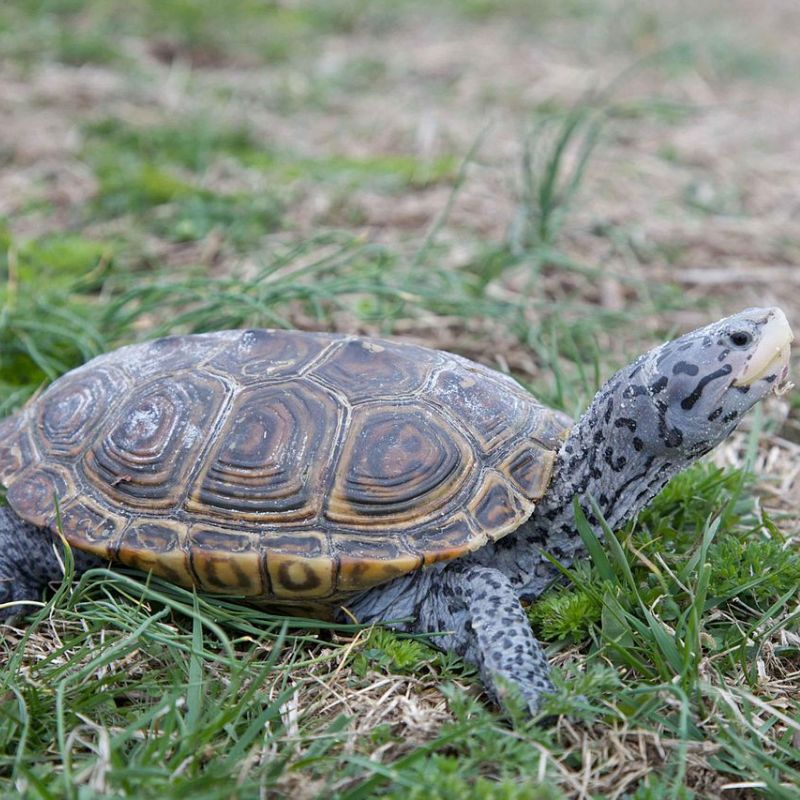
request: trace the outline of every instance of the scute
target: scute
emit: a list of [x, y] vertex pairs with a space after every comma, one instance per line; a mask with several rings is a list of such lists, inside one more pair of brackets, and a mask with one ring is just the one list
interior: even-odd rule
[[76, 456], [81, 452], [84, 442], [91, 436], [98, 419], [97, 410], [107, 404], [110, 398], [126, 390], [128, 386], [123, 373], [117, 370], [98, 369], [87, 376], [67, 375], [51, 390], [39, 405], [37, 417], [40, 446], [47, 455], [70, 458]]
[[341, 337], [324, 334], [305, 333], [296, 335], [284, 330], [242, 330], [232, 344], [209, 361], [209, 367], [222, 375], [229, 376], [244, 384], [298, 376], [327, 348]]
[[516, 529], [530, 514], [549, 483], [553, 460], [569, 423], [562, 416], [543, 407], [511, 379], [459, 357], [397, 342], [320, 333], [254, 330], [171, 337], [106, 354], [67, 374], [15, 415], [0, 422], [0, 477], [13, 510], [32, 523], [55, 528], [58, 520], [71, 545], [156, 574], [180, 584], [303, 609], [338, 603], [342, 598], [434, 562], [456, 558]]
[[246, 533], [200, 525], [192, 526], [189, 534], [187, 544], [195, 584], [209, 592], [219, 592], [257, 597], [266, 595], [265, 582], [261, 573], [261, 553], [256, 549], [257, 538]]
[[489, 471], [485, 475], [483, 480], [473, 495], [468, 507], [480, 529], [486, 531], [489, 538], [496, 539], [519, 526], [518, 519], [524, 512], [520, 498], [514, 492], [502, 475]]
[[26, 466], [34, 462], [38, 457], [24, 414], [21, 412], [16, 415], [0, 421], [0, 483], [7, 487], [19, 476]]
[[435, 363], [422, 348], [406, 345], [401, 346], [364, 339], [355, 339], [345, 342], [334, 348], [321, 365], [314, 368], [314, 376], [322, 380], [328, 385], [345, 394], [350, 401], [373, 400], [383, 397], [394, 398], [400, 395], [413, 393], [423, 385]]
[[183, 585], [189, 585], [193, 582], [189, 564], [189, 555], [183, 548], [184, 526], [176, 521], [138, 518], [123, 531], [117, 542], [113, 557], [125, 565], [145, 571], [151, 571], [170, 581]]
[[229, 423], [223, 426], [210, 450], [187, 503], [189, 512], [232, 520], [245, 520], [265, 522], [279, 526], [311, 518], [317, 513], [320, 503], [318, 487], [324, 485], [325, 475], [338, 434], [340, 415], [336, 401], [319, 387], [302, 380], [289, 383], [245, 388], [234, 400], [228, 416]]
[[40, 526], [53, 527], [58, 519], [58, 509], [62, 504], [66, 505], [73, 496], [75, 491], [65, 475], [57, 466], [46, 462], [36, 464], [25, 469], [12, 480], [8, 481], [7, 501], [18, 514], [28, 521]]
[[185, 372], [160, 377], [129, 395], [116, 414], [112, 415], [84, 459], [83, 469], [88, 485], [104, 493], [112, 503], [151, 509], [174, 508], [186, 494], [188, 475], [194, 466], [198, 438], [206, 438], [221, 410], [227, 393], [225, 386], [214, 376]]
[[324, 513], [331, 522], [381, 530], [390, 527], [420, 526], [430, 519], [446, 516], [455, 495], [461, 491], [474, 463], [472, 448], [464, 436], [433, 410], [418, 404], [390, 407], [372, 404], [355, 410], [328, 503]]
[[124, 519], [115, 515], [109, 515], [104, 508], [87, 496], [78, 496], [70, 500], [59, 504], [59, 515], [62, 533], [68, 541], [83, 540], [90, 546], [92, 551], [101, 556], [110, 558], [115, 557], [119, 533], [126, 523]]
[[474, 524], [470, 522], [470, 516], [465, 513], [456, 513], [449, 517], [447, 522], [436, 528], [429, 529], [423, 532], [414, 532], [413, 536], [415, 544], [425, 553], [425, 563], [431, 563], [450, 560], [474, 548], [479, 534]]
[[499, 389], [497, 380], [463, 368], [458, 363], [438, 374], [429, 392], [429, 398], [450, 410], [467, 425], [485, 452], [491, 452], [503, 442], [517, 435], [525, 420], [521, 410], [524, 398], [518, 398], [516, 392]]
[[500, 467], [500, 471], [522, 495], [533, 500], [542, 497], [548, 486], [553, 468], [554, 456], [554, 451], [543, 449], [532, 442], [524, 442], [517, 449], [513, 450]]

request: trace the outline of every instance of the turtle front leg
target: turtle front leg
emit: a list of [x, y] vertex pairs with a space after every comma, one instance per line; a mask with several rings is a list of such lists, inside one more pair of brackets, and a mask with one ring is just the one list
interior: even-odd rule
[[[39, 601], [46, 587], [52, 583], [59, 583], [64, 577], [62, 562], [56, 554], [61, 552], [61, 546], [55, 544], [53, 537], [49, 532], [23, 521], [8, 507], [0, 507], [0, 622], [28, 613], [34, 607], [24, 601]], [[97, 558], [73, 550], [76, 575], [101, 563]]]
[[493, 698], [502, 705], [508, 691], [517, 692], [533, 715], [537, 712], [543, 695], [554, 690], [549, 677], [549, 666], [543, 650], [533, 634], [530, 624], [514, 589], [506, 576], [494, 568], [456, 562], [442, 571], [440, 587], [432, 586], [432, 591], [419, 610], [420, 629], [430, 632], [449, 631], [442, 636], [432, 637], [432, 642], [443, 649], [452, 650], [479, 668], [482, 681]]
[[552, 692], [554, 688], [549, 678], [549, 665], [541, 647], [532, 633], [528, 619], [508, 578], [496, 569], [464, 561], [457, 561], [441, 569], [426, 570], [370, 591], [351, 607], [359, 621], [389, 621], [408, 616], [412, 621], [391, 626], [410, 632], [436, 633], [429, 641], [439, 649], [455, 653], [477, 666], [487, 691], [501, 705], [510, 692], [521, 696], [532, 715], [537, 712], [543, 695]]

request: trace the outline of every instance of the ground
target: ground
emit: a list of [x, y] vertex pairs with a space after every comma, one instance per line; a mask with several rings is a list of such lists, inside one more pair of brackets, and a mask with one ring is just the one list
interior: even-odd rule
[[[800, 111], [796, 85], [800, 8], [791, 0], [773, 0], [757, 10], [743, 0], [631, 4], [615, 0], [450, 0], [440, 3], [339, 0], [334, 2], [11, 0], [0, 7], [0, 275], [0, 412], [10, 412], [47, 381], [107, 348], [165, 333], [251, 325], [320, 328], [390, 334], [468, 355], [512, 374], [546, 400], [575, 415], [613, 368], [665, 337], [746, 306], [778, 304], [800, 326]], [[491, 709], [469, 669], [418, 642], [374, 631], [291, 623], [125, 576], [99, 575], [57, 595], [32, 625], [2, 632], [0, 687], [0, 785], [28, 796], [232, 796], [231, 784], [244, 796], [581, 797], [793, 797], [799, 758], [797, 629], [798, 394], [776, 397], [706, 464], [679, 480], [636, 525], [530, 612], [565, 686], [549, 728]]]

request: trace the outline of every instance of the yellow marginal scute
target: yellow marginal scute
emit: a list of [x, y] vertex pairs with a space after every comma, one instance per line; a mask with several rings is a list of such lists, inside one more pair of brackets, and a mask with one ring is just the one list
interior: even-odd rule
[[145, 572], [151, 572], [155, 575], [188, 588], [195, 584], [189, 565], [188, 555], [182, 550], [178, 550], [167, 552], [150, 552], [134, 549], [123, 544], [118, 551], [117, 558], [122, 563]]
[[191, 571], [188, 554], [181, 545], [185, 535], [185, 526], [177, 521], [166, 519], [151, 520], [145, 519], [134, 519], [118, 538], [118, 543], [115, 557], [124, 564], [158, 576], [183, 586], [190, 587], [196, 583]]
[[354, 557], [340, 556], [337, 584], [337, 589], [341, 592], [362, 591], [418, 569], [422, 566], [422, 557], [408, 555], [385, 560]]
[[499, 468], [501, 473], [528, 502], [539, 500], [545, 493], [550, 483], [557, 453], [525, 441], [523, 445], [512, 451]]
[[307, 558], [270, 552], [266, 555], [266, 567], [272, 589], [272, 594], [277, 598], [323, 598], [331, 595], [334, 587], [334, 562], [329, 558], [324, 556]]
[[513, 491], [504, 476], [493, 471], [487, 471], [482, 482], [467, 507], [476, 521], [478, 530], [484, 531], [491, 539], [496, 540], [505, 532], [518, 526], [529, 516], [533, 509], [533, 504], [524, 500], [519, 494]]
[[264, 595], [264, 586], [260, 571], [260, 556], [256, 551], [234, 553], [202, 551], [196, 550], [191, 553], [191, 563], [193, 571], [200, 583], [201, 588], [211, 592], [223, 592], [241, 594], [246, 597]]

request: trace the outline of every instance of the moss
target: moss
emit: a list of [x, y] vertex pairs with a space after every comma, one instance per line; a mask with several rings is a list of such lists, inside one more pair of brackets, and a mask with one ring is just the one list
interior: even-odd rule
[[86, 275], [110, 260], [113, 254], [113, 246], [108, 242], [89, 239], [78, 234], [58, 233], [48, 235], [25, 243], [19, 248], [18, 259], [19, 278], [36, 283], [46, 276], [50, 280], [54, 279], [58, 282], [71, 281], [78, 277]]
[[602, 605], [596, 596], [579, 589], [566, 589], [547, 594], [529, 607], [528, 616], [541, 637], [547, 640], [566, 640], [577, 641], [587, 636], [592, 625], [600, 622]]
[[95, 204], [97, 211], [112, 216], [140, 211], [169, 202], [177, 198], [189, 196], [196, 191], [193, 186], [169, 171], [150, 164], [138, 164], [129, 169], [122, 165], [114, 166], [108, 165], [99, 170], [100, 188]]

